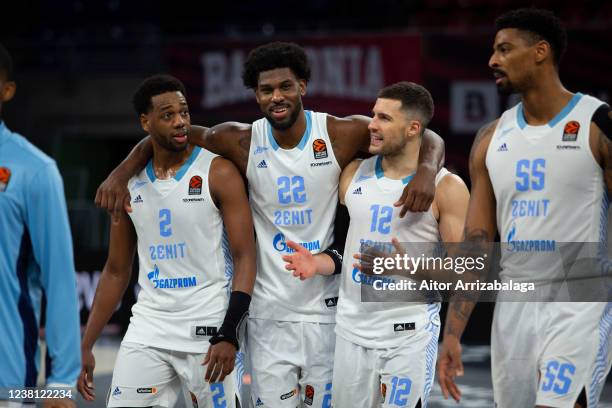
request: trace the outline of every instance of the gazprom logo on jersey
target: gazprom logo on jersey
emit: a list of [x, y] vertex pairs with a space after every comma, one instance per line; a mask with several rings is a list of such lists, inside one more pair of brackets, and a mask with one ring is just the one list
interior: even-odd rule
[[355, 267], [352, 272], [352, 279], [355, 283], [370, 286], [374, 286], [374, 282], [389, 283], [393, 283], [397, 282], [394, 279], [385, 277], [377, 276], [370, 275], [362, 273], [359, 269]]
[[[273, 241], [273, 246], [277, 251], [291, 253], [295, 251], [287, 246], [284, 234], [279, 233], [274, 236]], [[320, 240], [315, 240], [317, 241], [301, 242], [297, 243], [310, 251], [316, 250], [320, 250]]]
[[197, 285], [197, 280], [195, 276], [176, 278], [159, 278], [159, 268], [155, 263], [154, 270], [148, 273], [147, 277], [154, 285], [154, 289], [170, 289], [192, 287]]
[[556, 248], [556, 240], [516, 240], [516, 225], [513, 223], [511, 228], [507, 236], [507, 240], [508, 244], [507, 249], [510, 252], [554, 252]]

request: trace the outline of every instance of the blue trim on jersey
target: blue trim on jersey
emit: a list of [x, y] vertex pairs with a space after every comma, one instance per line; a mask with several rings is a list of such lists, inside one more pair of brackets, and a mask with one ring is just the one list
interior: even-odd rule
[[147, 175], [150, 181], [153, 182], [156, 180], [156, 177], [154, 172], [152, 163], [153, 159], [150, 159], [145, 169]]
[[[302, 151], [305, 147], [307, 142], [310, 137], [310, 135], [312, 124], [311, 111], [304, 111], [306, 120], [306, 128], [304, 133], [297, 147]], [[274, 150], [278, 150], [280, 147], [276, 141], [273, 135], [272, 131], [272, 127], [268, 121], [268, 139], [270, 144]]]
[[[375, 166], [375, 173], [377, 178], [380, 179], [384, 177], [384, 172], [382, 166], [382, 155], [378, 155], [376, 159]], [[415, 172], [401, 179], [402, 183], [405, 185], [409, 183], [411, 179], [415, 176]]]
[[378, 155], [376, 159], [375, 166], [375, 173], [377, 178], [379, 179], [384, 177], [384, 172], [382, 166], [382, 156], [380, 155]]
[[[573, 96], [565, 107], [550, 121], [549, 121], [547, 125], [552, 128], [556, 125], [568, 115], [582, 98], [583, 94], [578, 92]], [[527, 123], [524, 115], [523, 106], [522, 102], [518, 104], [517, 113], [517, 122], [520, 129], [524, 129], [527, 125]]]
[[573, 109], [581, 99], [583, 95], [578, 92], [571, 99], [565, 107], [548, 123], [549, 127], [553, 127], [566, 117]]
[[[201, 150], [201, 146], [195, 146], [192, 151], [188, 159], [183, 163], [174, 177], [175, 181], [180, 181], [191, 165], [195, 160]], [[153, 168], [153, 159], [150, 159], [145, 169], [147, 175], [150, 181], [153, 182], [157, 179], [156, 178]]]
[[401, 180], [404, 185], [408, 184], [414, 177], [415, 175], [415, 173], [414, 173], [405, 177]]
[[201, 150], [201, 146], [195, 146], [192, 151], [191, 155], [190, 156], [183, 164], [180, 168], [178, 172], [174, 175], [175, 180], [180, 181], [181, 179], [195, 160], [199, 154]]
[[439, 303], [432, 303], [427, 305], [428, 323], [426, 327], [426, 330], [431, 333], [431, 338], [426, 348], [426, 367], [424, 389], [422, 404], [423, 408], [426, 408], [434, 381], [435, 363], [437, 359], [439, 332], [440, 328], [439, 325], [433, 323], [433, 321], [437, 315], [439, 320], [439, 312], [441, 307]]
[[606, 306], [602, 314], [599, 324], [599, 345], [594, 367], [591, 377], [591, 383], [589, 389], [588, 402], [587, 406], [596, 406], [605, 382], [606, 371], [608, 359], [609, 358], [608, 354], [610, 338], [612, 335], [612, 302], [607, 302]]

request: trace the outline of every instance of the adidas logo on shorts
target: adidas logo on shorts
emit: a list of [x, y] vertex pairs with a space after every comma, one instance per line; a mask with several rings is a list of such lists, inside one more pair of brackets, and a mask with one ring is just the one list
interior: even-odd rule
[[352, 194], [356, 195], [360, 195], [362, 194], [362, 190], [361, 187], [359, 187], [355, 189], [352, 193]]
[[262, 160], [257, 166], [257, 168], [268, 168], [267, 164], [265, 160]]
[[415, 330], [415, 323], [413, 322], [409, 322], [411, 323], [395, 323], [394, 326], [394, 332], [400, 332], [412, 330]]

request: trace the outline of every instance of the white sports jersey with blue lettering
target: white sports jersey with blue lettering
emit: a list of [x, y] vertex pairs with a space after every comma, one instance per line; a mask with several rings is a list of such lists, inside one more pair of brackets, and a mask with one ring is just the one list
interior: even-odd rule
[[589, 145], [589, 132], [592, 115], [603, 102], [593, 97], [577, 93], [563, 110], [548, 124], [540, 126], [530, 126], [525, 122], [521, 103], [506, 112], [500, 118], [487, 151], [486, 162], [497, 204], [497, 223], [502, 242], [508, 243], [508, 250], [502, 252], [502, 278], [527, 278], [534, 279], [548, 277], [560, 269], [560, 264], [544, 254], [530, 256], [525, 253], [538, 254], [554, 251], [558, 242], [601, 242], [606, 232], [607, 199], [604, 193], [603, 171], [594, 158]]
[[[370, 348], [385, 348], [399, 346], [406, 337], [418, 331], [427, 329], [434, 325], [439, 326], [439, 303], [393, 302], [362, 302], [362, 285], [373, 285], [375, 281], [390, 282], [397, 281], [396, 277], [375, 277], [362, 274], [358, 269], [353, 267], [353, 255], [360, 252], [362, 242], [389, 243], [394, 236], [401, 242], [422, 243], [435, 243], [440, 241], [438, 225], [431, 208], [426, 212], [418, 213], [408, 212], [404, 218], [399, 217], [400, 208], [393, 205], [412, 176], [407, 177], [402, 180], [394, 180], [385, 177], [382, 168], [382, 156], [376, 156], [363, 161], [358, 168], [346, 192], [344, 200], [349, 212], [351, 220], [346, 242], [336, 324], [336, 334], [358, 345]], [[441, 169], [436, 177], [436, 185], [449, 172], [445, 169]], [[420, 257], [420, 253], [411, 255]]]
[[124, 341], [184, 352], [202, 352], [208, 349], [210, 337], [221, 324], [226, 312], [232, 272], [232, 262], [228, 244], [225, 237], [222, 218], [210, 194], [208, 178], [210, 166], [216, 155], [196, 146], [189, 158], [173, 179], [164, 180], [156, 179], [151, 163], [129, 182], [133, 210], [130, 215], [136, 231], [139, 265], [139, 277], [138, 282], [141, 287]]
[[[497, 224], [501, 239], [508, 246], [502, 249], [501, 278], [535, 282], [540, 293], [555, 299], [558, 287], [543, 280], [563, 277], [564, 267], [559, 249], [566, 243], [592, 243], [590, 255], [595, 256], [605, 249], [608, 203], [604, 188], [603, 171], [593, 156], [589, 143], [590, 126], [593, 114], [603, 103], [595, 98], [577, 93], [553, 120], [543, 126], [530, 126], [525, 121], [522, 103], [505, 112], [500, 118], [487, 150], [486, 164], [496, 199]], [[571, 408], [584, 390], [588, 406], [596, 406], [611, 363], [612, 303], [598, 302], [501, 302], [498, 294], [492, 329], [492, 372], [495, 403], [501, 407], [550, 406]], [[570, 254], [564, 254], [564, 261], [574, 259], [580, 246], [572, 244]]]
[[246, 172], [249, 184], [249, 193], [257, 241], [257, 276], [250, 309], [250, 317], [284, 321], [299, 321], [333, 323], [338, 293], [337, 276], [317, 276], [303, 282], [293, 276], [291, 271], [286, 270], [282, 256], [293, 251], [285, 245], [287, 240], [298, 242], [313, 253], [318, 253], [330, 246], [333, 241], [333, 233], [340, 167], [334, 155], [327, 129], [327, 114], [305, 111], [307, 126], [305, 133], [298, 145], [292, 149], [281, 149], [272, 135], [272, 129], [267, 119], [261, 119], [253, 123], [248, 164]]

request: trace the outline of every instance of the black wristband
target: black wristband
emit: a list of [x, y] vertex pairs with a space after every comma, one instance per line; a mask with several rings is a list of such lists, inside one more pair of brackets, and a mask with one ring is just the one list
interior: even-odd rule
[[330, 247], [323, 251], [323, 253], [328, 254], [326, 255], [330, 256], [333, 261], [335, 266], [333, 275], [334, 274], [340, 274], [342, 269], [342, 265], [343, 257], [337, 250]]
[[238, 351], [239, 347], [239, 337], [238, 333], [242, 323], [248, 315], [248, 311], [251, 298], [250, 294], [238, 291], [233, 291], [230, 296], [228, 308], [223, 322], [216, 335], [212, 336], [209, 341], [213, 345], [223, 341], [229, 342], [235, 346]]

